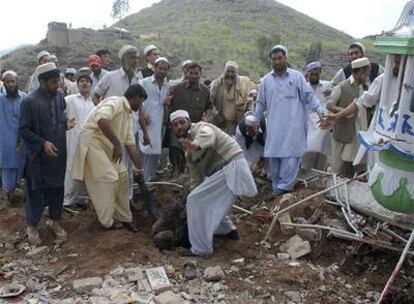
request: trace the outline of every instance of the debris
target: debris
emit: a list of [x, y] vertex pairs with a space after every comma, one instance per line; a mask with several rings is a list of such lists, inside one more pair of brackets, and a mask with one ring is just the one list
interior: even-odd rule
[[302, 298], [300, 293], [295, 291], [287, 291], [283, 294], [285, 294], [285, 296], [289, 298], [292, 302], [297, 303], [302, 303]]
[[241, 266], [245, 264], [245, 259], [243, 258], [238, 258], [240, 259], [236, 259], [232, 261], [232, 264], [237, 266]]
[[191, 295], [185, 292], [181, 292], [181, 297], [188, 301], [193, 301], [194, 299]]
[[7, 284], [0, 288], [0, 297], [3, 298], [15, 297], [19, 295], [24, 292], [26, 288], [24, 285], [18, 284]]
[[197, 265], [196, 261], [192, 260], [189, 260], [184, 263], [184, 275], [187, 280], [191, 280], [197, 277]]
[[287, 253], [289, 247], [290, 248], [292, 245], [302, 243], [303, 241], [304, 240], [297, 235], [295, 235], [287, 241], [279, 246], [279, 248], [280, 252]]
[[330, 227], [341, 230], [345, 231], [349, 230], [348, 229], [345, 224], [341, 221], [337, 219], [325, 219], [324, 222], [324, 224]]
[[292, 223], [290, 215], [287, 211], [286, 213], [281, 214], [278, 219], [280, 226], [282, 232], [288, 232], [293, 230], [294, 228], [291, 226], [284, 225], [284, 223]]
[[100, 288], [102, 285], [102, 278], [98, 277], [91, 277], [89, 278], [79, 279], [73, 281], [73, 289], [78, 293], [85, 293], [90, 291], [94, 289], [95, 288]]
[[303, 241], [305, 242], [297, 243], [296, 243], [290, 246], [287, 251], [292, 259], [297, 259], [310, 253], [311, 251], [311, 247], [309, 241]]
[[170, 291], [166, 291], [166, 292], [160, 294], [156, 296], [155, 296], [153, 300], [155, 304], [181, 304], [185, 303], [185, 301]]
[[290, 259], [290, 255], [287, 253], [277, 253], [277, 259], [280, 260], [288, 260]]
[[135, 282], [139, 280], [140, 279], [144, 278], [144, 274], [142, 268], [138, 267], [134, 267], [136, 268], [131, 268], [125, 269], [124, 274], [123, 274], [127, 282]]
[[310, 228], [304, 228], [296, 227], [295, 230], [296, 233], [302, 238], [309, 241], [317, 241], [321, 240], [322, 236], [322, 233], [320, 229]]
[[155, 267], [157, 268], [152, 268], [146, 269], [146, 272], [149, 283], [152, 289], [156, 294], [172, 289], [173, 287], [168, 278], [163, 267]]
[[49, 247], [47, 246], [41, 246], [33, 249], [26, 254], [26, 256], [33, 259], [37, 259], [48, 254], [49, 250]]
[[91, 304], [111, 304], [110, 300], [105, 297], [90, 297], [89, 300]]
[[223, 280], [225, 277], [225, 275], [221, 267], [219, 266], [215, 266], [217, 267], [210, 267], [206, 268], [204, 273], [203, 277], [206, 281], [211, 282]]

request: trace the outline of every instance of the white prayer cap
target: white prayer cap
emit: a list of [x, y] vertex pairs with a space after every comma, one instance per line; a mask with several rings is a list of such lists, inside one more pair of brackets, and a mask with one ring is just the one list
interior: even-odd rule
[[353, 70], [354, 69], [365, 67], [370, 65], [370, 62], [368, 58], [365, 57], [354, 60], [351, 64]]
[[2, 78], [2, 80], [5, 80], [6, 76], [11, 76], [15, 78], [17, 78], [17, 73], [15, 71], [11, 70], [7, 70], [3, 73]]
[[191, 60], [186, 60], [182, 62], [182, 68], [184, 68], [188, 65], [194, 61]]
[[234, 61], [228, 61], [225, 65], [225, 69], [226, 71], [228, 67], [232, 67], [236, 69], [237, 71], [238, 69], [238, 64]]
[[187, 111], [183, 110], [177, 110], [170, 114], [170, 122], [172, 122], [177, 119], [180, 118], [184, 118], [189, 120], [190, 118], [189, 113]]
[[151, 51], [152, 51], [156, 49], [158, 49], [158, 47], [154, 45], [149, 45], [144, 48], [144, 53], [146, 57]]
[[80, 73], [83, 72], [89, 72], [90, 74], [91, 70], [89, 67], [81, 67], [78, 72]]
[[353, 42], [353, 43], [349, 45], [348, 49], [350, 49], [356, 46], [360, 48], [363, 54], [364, 52], [365, 54], [366, 49], [364, 45], [362, 43], [358, 42]]
[[39, 76], [48, 72], [52, 71], [57, 70], [56, 64], [52, 62], [48, 62], [50, 63], [47, 63], [37, 66], [36, 70], [36, 74]]
[[276, 45], [272, 48], [271, 52], [273, 52], [279, 50], [283, 51], [284, 52], [286, 57], [288, 56], [288, 48], [286, 46], [282, 45], [278, 44], [280, 45]]
[[257, 122], [259, 122], [258, 118], [255, 115], [251, 114], [247, 114], [245, 117], [245, 124], [249, 126], [255, 126]]
[[139, 51], [137, 47], [130, 45], [124, 45], [119, 51], [118, 56], [119, 54], [119, 59], [122, 59], [125, 54], [128, 53], [138, 53], [139, 55]]
[[74, 76], [77, 72], [76, 69], [72, 68], [67, 68], [65, 72], [65, 74], [74, 74]]
[[50, 53], [45, 50], [44, 50], [40, 52], [39, 52], [36, 57], [36, 61], [39, 62], [42, 57], [46, 56], [50, 56]]
[[56, 55], [55, 54], [51, 54], [50, 57], [50, 61], [54, 63], [57, 63], [58, 61], [58, 59]]
[[155, 64], [160, 63], [158, 62], [163, 62], [169, 64], [169, 62], [167, 58], [165, 57], [160, 57], [156, 59], [154, 63]]
[[306, 68], [306, 72], [309, 72], [317, 69], [321, 69], [322, 66], [320, 61], [314, 61], [316, 62], [312, 62], [308, 64]]

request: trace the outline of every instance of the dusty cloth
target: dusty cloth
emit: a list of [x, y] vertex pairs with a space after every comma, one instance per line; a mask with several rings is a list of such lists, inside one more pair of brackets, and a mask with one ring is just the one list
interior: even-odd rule
[[188, 248], [192, 246], [189, 242], [187, 222], [186, 209], [185, 203], [181, 202], [177, 202], [166, 206], [158, 220], [153, 224], [152, 229], [153, 240], [156, 246], [160, 249], [170, 249], [173, 247], [183, 247]]
[[[253, 99], [249, 97], [250, 90], [256, 86], [247, 76], [237, 76], [236, 81], [229, 86], [226, 81], [223, 73], [220, 77], [213, 81], [210, 92], [212, 102], [218, 113], [217, 114], [221, 120], [237, 125], [237, 124], [243, 117], [244, 113], [253, 110]], [[235, 126], [233, 132], [234, 135]]]
[[228, 214], [238, 195], [253, 196], [257, 194], [257, 189], [252, 175], [245, 159], [241, 158], [232, 161], [210, 176], [204, 179], [204, 181], [191, 191], [187, 198], [187, 205], [186, 209], [187, 213], [189, 238], [191, 245], [191, 250], [194, 254], [201, 255], [209, 255], [213, 253], [213, 240], [214, 234], [220, 235], [224, 235], [236, 229], [228, 216]]
[[297, 157], [285, 158], [275, 158], [271, 157], [273, 158], [269, 158], [269, 169], [268, 171], [272, 181], [272, 191], [280, 190], [291, 191], [294, 187], [298, 173], [299, 173], [301, 158]]

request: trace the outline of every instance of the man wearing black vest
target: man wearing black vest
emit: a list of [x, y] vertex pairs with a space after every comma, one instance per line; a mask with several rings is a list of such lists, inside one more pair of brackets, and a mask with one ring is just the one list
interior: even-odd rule
[[[353, 42], [355, 43], [350, 44], [348, 48], [348, 55], [349, 63], [346, 67], [342, 68], [336, 73], [334, 77], [331, 81], [333, 86], [336, 86], [343, 81], [349, 78], [352, 74], [352, 68], [351, 64], [354, 60], [365, 57], [365, 47], [362, 43], [358, 42]], [[373, 82], [376, 78], [384, 72], [384, 68], [376, 63], [371, 63], [370, 65], [369, 82], [365, 85], [369, 86], [369, 84]]]

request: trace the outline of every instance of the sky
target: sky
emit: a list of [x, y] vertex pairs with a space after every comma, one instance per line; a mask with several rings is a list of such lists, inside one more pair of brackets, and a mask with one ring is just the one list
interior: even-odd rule
[[[34, 44], [45, 38], [48, 22], [55, 21], [70, 23], [73, 28], [86, 27], [97, 29], [110, 25], [115, 22], [111, 17], [112, 0], [29, 0], [2, 0], [2, 14], [0, 18], [0, 50], [12, 48], [22, 44]], [[278, 1], [335, 28], [345, 32], [357, 38], [361, 38], [368, 35], [380, 33], [393, 27], [397, 21], [407, 0], [280, 0]], [[134, 13], [161, 0], [130, 0], [130, 13]]]

